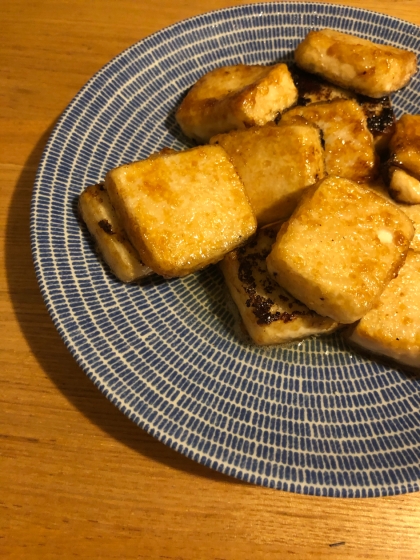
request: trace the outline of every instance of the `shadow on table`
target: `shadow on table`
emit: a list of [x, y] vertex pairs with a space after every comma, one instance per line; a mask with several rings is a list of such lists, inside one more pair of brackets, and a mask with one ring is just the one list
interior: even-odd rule
[[79, 367], [65, 346], [53, 324], [40, 293], [33, 265], [30, 244], [30, 217], [31, 197], [37, 169], [43, 150], [55, 124], [55, 122], [40, 138], [27, 160], [15, 187], [7, 221], [5, 257], [8, 283], [12, 304], [21, 329], [34, 355], [45, 372], [63, 394], [82, 414], [112, 437], [145, 456], [173, 468], [192, 474], [218, 481], [240, 484], [244, 483], [212, 470], [189, 459], [159, 442], [137, 426], [125, 416], [99, 392]]

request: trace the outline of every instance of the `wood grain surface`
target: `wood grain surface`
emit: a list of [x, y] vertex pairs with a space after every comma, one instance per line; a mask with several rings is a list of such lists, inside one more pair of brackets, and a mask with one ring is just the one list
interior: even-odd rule
[[[127, 419], [93, 386], [68, 352], [51, 322], [37, 286], [30, 250], [29, 221], [32, 189], [40, 156], [56, 120], [83, 84], [111, 58], [143, 37], [180, 20], [207, 11], [241, 3], [224, 0], [5, 0], [1, 3], [0, 104], [0, 187], [1, 262], [0, 293], [0, 558], [202, 559], [329, 558], [420, 558], [420, 493], [380, 499], [332, 499], [308, 497], [248, 485], [214, 472], [183, 457], [153, 439]], [[382, 12], [420, 24], [420, 2], [416, 0], [352, 0], [349, 4]]]

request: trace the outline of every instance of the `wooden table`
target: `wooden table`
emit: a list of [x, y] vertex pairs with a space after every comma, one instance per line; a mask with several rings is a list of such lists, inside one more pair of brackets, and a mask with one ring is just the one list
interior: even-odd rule
[[[159, 443], [128, 420], [91, 383], [72, 358], [55, 329], [43, 303], [33, 270], [29, 237], [29, 218], [32, 189], [40, 155], [57, 118], [88, 78], [120, 51], [164, 26], [205, 11], [241, 3], [230, 0], [3, 0], [0, 16], [1, 41], [0, 214], [1, 218], [0, 371], [1, 380], [0, 437], [0, 558], [121, 558], [219, 559], [302, 558], [420, 558], [420, 493], [381, 499], [331, 499], [300, 496], [241, 483], [196, 464]], [[420, 0], [351, 0], [349, 4], [386, 13], [420, 24]]]

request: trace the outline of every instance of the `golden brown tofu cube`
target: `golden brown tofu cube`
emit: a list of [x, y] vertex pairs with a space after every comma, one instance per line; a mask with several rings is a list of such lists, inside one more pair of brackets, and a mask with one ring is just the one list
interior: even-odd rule
[[266, 345], [287, 343], [311, 336], [329, 333], [336, 329], [338, 324], [331, 319], [320, 316], [298, 301], [272, 280], [267, 271], [266, 260], [276, 236], [279, 226], [270, 226], [260, 230], [254, 238], [246, 245], [228, 254], [220, 263], [228, 288], [241, 316], [244, 325], [248, 333], [255, 343], [259, 345]]
[[405, 114], [397, 121], [395, 132], [391, 139], [389, 147], [390, 153], [390, 158], [388, 164], [388, 177], [391, 195], [396, 201], [412, 204], [416, 204], [420, 203], [420, 115], [411, 115]]
[[331, 82], [342, 87], [351, 89], [369, 97], [378, 98], [388, 95], [406, 85], [417, 69], [417, 59], [414, 53], [388, 45], [377, 44], [365, 39], [330, 29], [310, 32], [295, 50], [295, 61], [299, 67], [309, 72], [321, 75]]
[[314, 184], [325, 175], [324, 158], [319, 129], [309, 125], [295, 125], [254, 127], [244, 131], [235, 131], [212, 138], [211, 142], [221, 145], [229, 155], [244, 185], [247, 194], [260, 226], [282, 220], [290, 216], [304, 190], [310, 185]]
[[341, 323], [351, 323], [357, 321], [375, 304], [385, 287], [403, 264], [414, 230], [411, 220], [392, 203], [371, 190], [343, 178], [328, 177], [305, 193], [299, 206], [281, 229], [267, 261], [269, 271], [278, 282], [296, 298], [321, 315], [330, 317]]
[[105, 180], [105, 185], [113, 205], [121, 219], [130, 240], [144, 261], [152, 270], [167, 277], [184, 276], [219, 260], [228, 252], [244, 242], [256, 230], [256, 220], [240, 180], [225, 151], [220, 146], [202, 146], [163, 157], [157, 157], [119, 167], [109, 172]]
[[284, 113], [280, 122], [284, 123], [295, 122], [297, 116], [302, 117], [308, 122], [318, 126], [322, 130], [325, 147], [325, 162], [327, 174], [343, 177], [359, 182], [373, 178], [377, 173], [377, 161], [372, 136], [368, 129], [365, 115], [358, 103], [352, 100], [337, 99], [333, 101], [324, 103], [316, 103], [303, 107], [297, 106]]
[[107, 193], [103, 184], [88, 186], [79, 197], [79, 212], [98, 248], [99, 252], [114, 274], [123, 282], [130, 282], [152, 274], [152, 270], [141, 261], [137, 252], [129, 241], [119, 220], [112, 206]]
[[316, 74], [311, 74], [301, 69], [294, 65], [291, 70], [292, 75], [296, 86], [298, 90], [298, 105], [305, 106], [312, 103], [327, 102], [336, 99], [352, 99], [360, 105], [365, 115], [368, 129], [371, 133], [373, 137], [374, 147], [378, 154], [385, 154], [391, 137], [395, 129], [395, 117], [390, 97], [386, 96], [378, 99], [370, 98], [332, 84]]
[[190, 90], [177, 110], [176, 118], [181, 128], [186, 135], [202, 143], [208, 142], [211, 137], [217, 134], [253, 126], [261, 126], [275, 119], [281, 112], [295, 103], [297, 99], [297, 91], [287, 66], [283, 64], [278, 64], [271, 66], [254, 66], [240, 65], [217, 68], [203, 76]]
[[405, 262], [397, 277], [390, 282], [383, 292], [375, 306], [361, 319], [349, 336], [350, 340], [366, 350], [392, 359], [401, 364], [420, 371], [420, 253], [410, 249]]

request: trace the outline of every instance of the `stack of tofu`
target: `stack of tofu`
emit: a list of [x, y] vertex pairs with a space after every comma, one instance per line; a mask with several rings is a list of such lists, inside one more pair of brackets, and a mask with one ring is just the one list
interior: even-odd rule
[[[168, 278], [186, 276], [218, 261], [249, 336], [258, 344], [282, 344], [342, 329], [351, 341], [373, 353], [385, 356], [420, 371], [420, 226], [416, 235], [415, 225], [420, 223], [420, 115], [405, 115], [396, 123], [388, 95], [405, 86], [418, 67], [415, 54], [327, 29], [310, 33], [295, 51], [295, 66], [235, 66], [218, 68], [203, 76], [190, 90], [177, 110], [177, 120], [183, 132], [201, 145], [180, 152], [168, 148], [146, 159], [108, 171], [103, 183], [89, 187], [80, 195], [79, 210], [103, 257], [120, 281], [130, 282], [154, 273]], [[388, 188], [377, 182], [381, 174]]]

